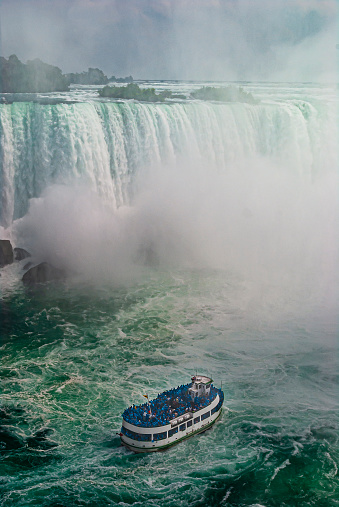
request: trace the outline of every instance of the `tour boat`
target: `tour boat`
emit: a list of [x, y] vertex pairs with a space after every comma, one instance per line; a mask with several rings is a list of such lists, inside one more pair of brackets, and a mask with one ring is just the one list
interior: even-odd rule
[[149, 452], [167, 449], [183, 440], [206, 430], [212, 426], [220, 416], [224, 399], [223, 391], [213, 386], [211, 378], [197, 374], [189, 384], [179, 386], [159, 394], [156, 399], [149, 401], [148, 396], [144, 395], [147, 399], [146, 403], [137, 406], [133, 405], [125, 410], [122, 415], [123, 419], [120, 435], [122, 444], [134, 452]]

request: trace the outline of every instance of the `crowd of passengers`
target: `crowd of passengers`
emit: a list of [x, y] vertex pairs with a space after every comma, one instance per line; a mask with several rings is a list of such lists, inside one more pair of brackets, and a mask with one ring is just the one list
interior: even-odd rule
[[131, 424], [142, 427], [152, 427], [161, 426], [167, 424], [173, 419], [181, 416], [188, 412], [195, 412], [209, 405], [213, 400], [218, 392], [220, 396], [221, 391], [211, 385], [210, 394], [207, 396], [196, 397], [193, 402], [188, 390], [193, 384], [186, 384], [159, 394], [156, 399], [138, 406], [133, 405], [125, 410], [122, 415], [125, 421]]

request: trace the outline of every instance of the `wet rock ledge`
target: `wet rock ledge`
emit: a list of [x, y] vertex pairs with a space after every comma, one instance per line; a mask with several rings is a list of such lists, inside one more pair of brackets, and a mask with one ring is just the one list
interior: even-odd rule
[[[64, 279], [66, 275], [64, 271], [53, 266], [47, 262], [44, 262], [34, 265], [33, 261], [25, 264], [23, 269], [27, 269], [22, 278], [23, 284], [34, 284], [43, 283], [54, 280], [59, 280]], [[14, 261], [19, 262], [32, 255], [26, 250], [22, 248], [13, 248], [9, 240], [0, 240], [0, 268], [2, 268], [13, 263]]]
[[0, 268], [13, 263], [14, 259], [14, 255], [12, 246], [9, 240], [0, 240]]
[[32, 267], [23, 275], [22, 280], [25, 284], [30, 284], [43, 283], [49, 281], [56, 280], [60, 280], [65, 278], [65, 272], [53, 266], [46, 262], [41, 263]]

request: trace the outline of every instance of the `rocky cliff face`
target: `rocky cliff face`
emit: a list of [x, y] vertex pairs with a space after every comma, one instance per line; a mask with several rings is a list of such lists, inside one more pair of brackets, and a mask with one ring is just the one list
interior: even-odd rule
[[0, 240], [0, 267], [3, 267], [9, 264], [12, 264], [14, 259], [12, 246], [9, 240]]
[[[54, 280], [60, 280], [65, 278], [66, 274], [64, 271], [57, 268], [46, 262], [43, 262], [32, 267], [32, 263], [30, 262], [25, 265], [23, 269], [27, 270], [21, 279], [26, 284], [30, 285], [39, 283], [43, 283]], [[0, 240], [0, 268], [2, 268], [14, 262], [14, 261], [19, 262], [32, 255], [29, 252], [22, 248], [13, 248], [11, 242], [8, 240]]]
[[31, 256], [31, 254], [25, 250], [26, 249], [16, 247], [16, 248], [13, 249], [14, 255], [14, 257], [16, 261], [20, 261], [26, 258]]

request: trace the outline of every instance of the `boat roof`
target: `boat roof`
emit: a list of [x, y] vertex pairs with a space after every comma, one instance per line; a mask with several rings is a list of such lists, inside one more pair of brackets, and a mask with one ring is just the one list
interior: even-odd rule
[[210, 377], [199, 375], [194, 375], [196, 376], [192, 377], [192, 381], [195, 382], [207, 385], [212, 383], [213, 381]]

